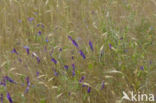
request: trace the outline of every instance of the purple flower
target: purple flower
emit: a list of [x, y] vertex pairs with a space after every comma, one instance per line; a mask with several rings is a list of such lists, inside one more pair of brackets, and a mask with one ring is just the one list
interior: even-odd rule
[[40, 31], [39, 30], [38, 35], [41, 35], [43, 33]]
[[87, 85], [83, 84], [82, 87], [87, 87]]
[[40, 63], [40, 58], [38, 57], [36, 58], [38, 63]]
[[1, 103], [3, 103], [3, 94], [1, 93], [0, 97]]
[[26, 80], [27, 86], [30, 86], [30, 81], [29, 77], [26, 77]]
[[71, 36], [68, 36], [68, 37], [72, 42], [74, 46], [78, 48], [79, 47], [75, 40], [73, 40]]
[[5, 88], [6, 84], [6, 79], [4, 77], [3, 79], [0, 83], [0, 85], [4, 86]]
[[64, 65], [64, 67], [67, 71], [69, 67], [68, 66], [68, 65]]
[[7, 99], [8, 99], [10, 103], [13, 103], [12, 99], [8, 91], [7, 93]]
[[22, 59], [20, 58], [18, 58], [19, 62], [22, 62]]
[[93, 42], [89, 41], [89, 45], [91, 50], [93, 51], [94, 50], [93, 47], [92, 43]]
[[57, 61], [53, 58], [50, 60], [55, 64], [57, 64]]
[[75, 76], [75, 64], [72, 64], [73, 72], [72, 70], [72, 75]]
[[18, 20], [19, 23], [23, 22], [21, 21], [23, 20]]
[[31, 17], [27, 19], [29, 20], [27, 21], [31, 22], [35, 19], [32, 17]]
[[101, 89], [104, 89], [104, 85], [105, 87], [104, 83], [105, 82], [102, 82]]
[[38, 77], [39, 76], [39, 72], [36, 72], [36, 76]]
[[83, 58], [84, 60], [86, 58], [85, 54], [80, 50], [79, 52], [80, 54]]
[[74, 58], [74, 56], [72, 56], [72, 61]]
[[49, 41], [47, 37], [46, 40], [47, 43]]
[[88, 88], [87, 92], [90, 93], [91, 91], [91, 87], [88, 87]]
[[57, 76], [58, 76], [58, 71], [57, 73], [55, 69], [54, 71], [54, 75]]
[[72, 68], [75, 69], [75, 64], [72, 64]]
[[14, 53], [18, 55], [18, 54], [15, 48], [12, 48], [14, 49], [10, 52], [13, 53]]
[[75, 75], [75, 69], [73, 69], [72, 74], [74, 77]]
[[41, 27], [44, 28], [45, 27], [44, 24], [41, 24]]
[[17, 83], [9, 77], [7, 76], [6, 76], [3, 78], [11, 83]]
[[79, 82], [81, 83], [85, 78], [85, 76], [82, 76]]
[[26, 89], [24, 93], [28, 93], [30, 86], [30, 81], [28, 76], [26, 79], [27, 86]]
[[144, 70], [144, 67], [142, 66], [139, 68], [142, 70]]
[[37, 24], [37, 27], [41, 26], [39, 25], [41, 24]]
[[24, 46], [24, 48], [25, 48], [28, 55], [29, 55], [29, 47], [28, 46]]
[[53, 58], [52, 57], [51, 61], [56, 64], [57, 64], [57, 61]]
[[59, 50], [61, 53], [62, 49], [62, 48], [60, 48]]
[[112, 49], [112, 45], [110, 44], [109, 43], [109, 48]]

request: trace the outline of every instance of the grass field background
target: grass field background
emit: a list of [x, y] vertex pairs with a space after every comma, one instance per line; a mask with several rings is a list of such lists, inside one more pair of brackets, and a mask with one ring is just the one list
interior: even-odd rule
[[131, 91], [145, 93], [152, 93], [156, 95], [156, 0], [0, 0], [0, 90], [1, 102], [9, 103], [9, 95], [13, 102], [14, 103], [128, 103], [128, 101], [122, 99], [122, 91]]

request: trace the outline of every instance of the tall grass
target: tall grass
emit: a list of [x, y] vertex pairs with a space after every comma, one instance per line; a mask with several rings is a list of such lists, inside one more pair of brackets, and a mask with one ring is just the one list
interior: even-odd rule
[[128, 103], [128, 101], [122, 99], [122, 91], [130, 91], [146, 93], [156, 93], [156, 62], [156, 54], [155, 56], [156, 48], [156, 37], [155, 32], [156, 22], [156, 6], [154, 0], [0, 0], [0, 82], [1, 101], [3, 99], [4, 103], [9, 103], [9, 95], [13, 102], [14, 103]]

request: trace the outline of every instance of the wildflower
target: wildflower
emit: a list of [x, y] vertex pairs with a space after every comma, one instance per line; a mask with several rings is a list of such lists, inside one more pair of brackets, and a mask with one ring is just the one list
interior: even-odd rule
[[36, 72], [36, 76], [38, 77], [39, 76], [39, 72]]
[[92, 43], [93, 42], [89, 41], [89, 45], [91, 50], [93, 51], [94, 50], [93, 47]]
[[88, 88], [87, 92], [90, 93], [91, 91], [91, 87], [88, 87]]
[[7, 93], [7, 99], [8, 99], [10, 103], [13, 103], [12, 99], [8, 91]]
[[139, 68], [142, 70], [144, 70], [144, 67], [142, 66]]
[[36, 58], [38, 63], [40, 63], [40, 58], [38, 57]]
[[62, 48], [60, 48], [59, 50], [61, 53], [62, 49]]
[[75, 64], [72, 64], [72, 68], [75, 69]]
[[50, 60], [55, 63], [56, 65], [57, 63], [57, 61], [53, 58]]
[[10, 52], [13, 53], [14, 53], [18, 55], [18, 54], [15, 48], [12, 48], [14, 49]]
[[110, 44], [109, 43], [109, 48], [112, 49], [112, 45]]
[[73, 72], [72, 70], [72, 75], [75, 76], [75, 64], [72, 64]]
[[58, 76], [58, 71], [57, 73], [55, 69], [54, 71], [54, 75], [57, 76]]
[[32, 17], [31, 17], [27, 19], [29, 20], [27, 21], [31, 22], [35, 19]]
[[79, 82], [81, 83], [85, 78], [85, 76], [82, 76]]
[[71, 36], [68, 36], [68, 37], [72, 42], [74, 46], [78, 48], [79, 47], [75, 40], [73, 40]]
[[3, 78], [11, 83], [17, 83], [9, 77], [7, 76], [6, 76]]
[[28, 46], [24, 46], [24, 48], [25, 48], [28, 55], [29, 55], [29, 47]]
[[41, 24], [41, 27], [44, 28], [45, 27], [44, 24]]
[[47, 43], [49, 41], [47, 37], [46, 40]]
[[82, 87], [87, 87], [87, 85], [83, 84]]
[[73, 69], [72, 74], [74, 77], [75, 75], [75, 69]]
[[104, 85], [105, 87], [104, 83], [105, 82], [102, 82], [101, 89], [104, 89]]
[[37, 27], [41, 26], [39, 25], [41, 24], [37, 24]]
[[85, 54], [80, 50], [79, 52], [80, 54], [83, 58], [84, 60], [86, 58]]
[[3, 94], [1, 93], [0, 97], [1, 103], [3, 103]]
[[64, 65], [64, 67], [67, 71], [69, 67], [68, 66], [68, 65]]
[[21, 21], [23, 20], [18, 20], [19, 23], [23, 22]]
[[28, 76], [26, 79], [27, 86], [25, 92], [26, 93], [28, 93], [30, 86], [30, 81]]
[[39, 30], [38, 35], [41, 35], [43, 33], [40, 31]]
[[74, 56], [72, 56], [72, 61], [74, 58]]

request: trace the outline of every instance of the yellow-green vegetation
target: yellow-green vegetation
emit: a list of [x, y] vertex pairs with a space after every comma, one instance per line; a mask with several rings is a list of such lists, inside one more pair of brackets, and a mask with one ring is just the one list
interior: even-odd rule
[[127, 92], [131, 91], [143, 93], [152, 93], [156, 95], [156, 16], [156, 0], [0, 0], [0, 94], [0, 101], [6, 103], [130, 103], [126, 100], [122, 100], [123, 91]]

